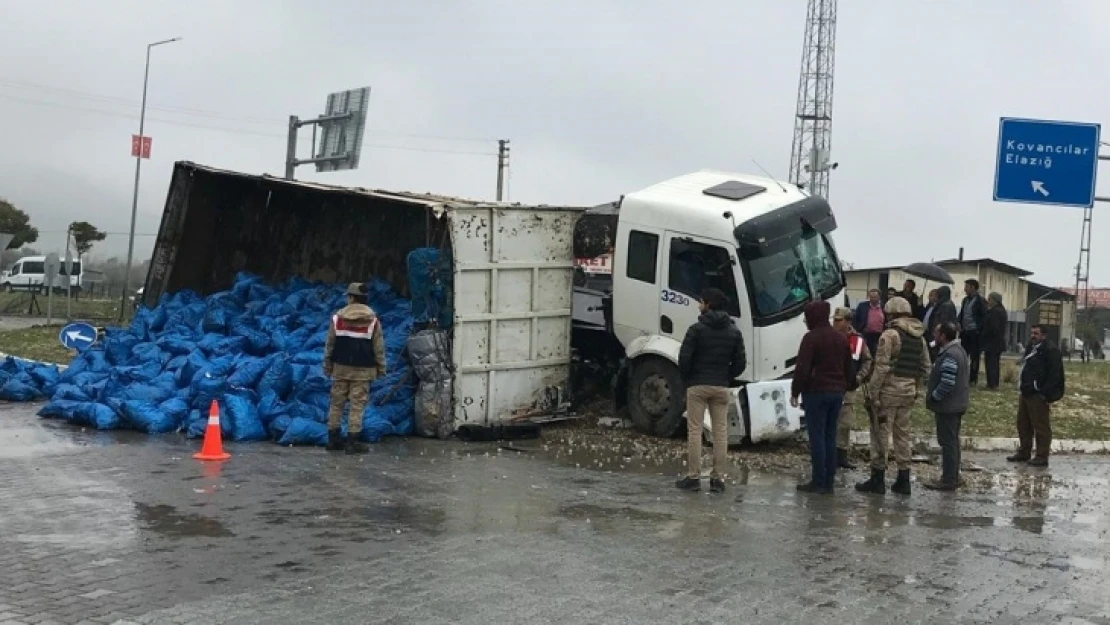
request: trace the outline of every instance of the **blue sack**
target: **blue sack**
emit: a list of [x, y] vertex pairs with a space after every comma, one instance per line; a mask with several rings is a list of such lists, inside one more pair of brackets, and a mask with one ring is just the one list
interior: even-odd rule
[[287, 397], [292, 390], [292, 370], [288, 360], [284, 355], [278, 355], [273, 360], [257, 384], [258, 391], [262, 394], [272, 393], [281, 398]]
[[[120, 410], [126, 425], [131, 428], [149, 434], [156, 434], [172, 432], [177, 429], [183, 411], [178, 411], [174, 414], [164, 412], [159, 405], [149, 401], [142, 400], [136, 401], [123, 401]], [[180, 402], [181, 400], [175, 398], [167, 401], [175, 401]]]
[[38, 412], [38, 416], [46, 418], [60, 418], [68, 420], [72, 420], [74, 414], [77, 408], [82, 402], [78, 401], [61, 399], [55, 399], [43, 406]]
[[229, 423], [231, 439], [238, 442], [267, 440], [268, 436], [259, 417], [256, 406], [248, 399], [236, 394], [226, 394], [223, 398], [224, 411], [226, 419]]
[[248, 388], [254, 388], [272, 363], [273, 358], [263, 358], [245, 357], [239, 361], [233, 373], [227, 379], [228, 384], [233, 387]]
[[56, 388], [52, 398], [54, 401], [65, 400], [79, 402], [87, 402], [92, 400], [92, 397], [79, 386], [75, 384], [61, 384]]
[[91, 426], [99, 430], [109, 430], [118, 429], [122, 423], [122, 419], [116, 411], [107, 405], [100, 403], [89, 402], [80, 404], [75, 408], [74, 421]]
[[282, 445], [307, 445], [324, 446], [327, 442], [327, 427], [322, 423], [302, 418], [293, 418], [278, 442]]
[[31, 384], [21, 381], [15, 377], [11, 377], [3, 386], [0, 386], [0, 400], [4, 400], [14, 402], [26, 402], [38, 400], [43, 396], [39, 390]]

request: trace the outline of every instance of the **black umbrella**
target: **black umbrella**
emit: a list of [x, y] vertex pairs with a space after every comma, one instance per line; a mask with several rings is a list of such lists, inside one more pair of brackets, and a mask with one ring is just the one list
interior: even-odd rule
[[954, 281], [946, 270], [933, 263], [913, 263], [903, 268], [903, 271], [908, 274], [917, 277], [930, 281], [938, 282], [942, 284], [953, 285]]

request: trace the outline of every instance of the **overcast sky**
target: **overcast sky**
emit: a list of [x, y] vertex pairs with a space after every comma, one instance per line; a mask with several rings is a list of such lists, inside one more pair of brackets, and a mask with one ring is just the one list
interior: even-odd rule
[[[148, 257], [158, 226], [173, 161], [184, 160], [250, 172], [282, 173], [287, 116], [321, 114], [327, 92], [372, 86], [370, 122], [359, 171], [325, 174], [301, 166], [297, 177], [334, 183], [492, 199], [495, 188], [497, 138], [511, 139], [510, 199], [518, 202], [596, 204], [673, 176], [707, 167], [758, 174], [751, 158], [784, 179], [788, 170], [806, 0], [413, 0], [401, 2], [378, 0], [103, 0], [0, 1], [0, 194], [31, 214], [44, 250], [61, 248], [65, 223], [81, 218], [117, 234], [128, 229], [134, 169], [129, 137], [137, 131], [145, 44], [178, 35], [185, 40], [154, 49], [146, 135], [153, 136], [153, 159], [144, 162], [139, 211], [137, 257]], [[968, 257], [989, 256], [1036, 272], [1034, 279], [1053, 284], [1073, 283], [1081, 221], [1081, 210], [993, 203], [991, 193], [999, 116], [1101, 122], [1110, 105], [1110, 80], [1097, 71], [1110, 56], [1110, 3], [1103, 0], [929, 0], [846, 0], [839, 3], [832, 156], [841, 166], [832, 174], [830, 196], [840, 224], [836, 237], [841, 256], [861, 267], [954, 257], [962, 245]], [[1105, 259], [1110, 258], [1110, 220], [1095, 215], [1091, 284], [1108, 284]], [[126, 236], [114, 235], [99, 246], [99, 255], [126, 252]]]

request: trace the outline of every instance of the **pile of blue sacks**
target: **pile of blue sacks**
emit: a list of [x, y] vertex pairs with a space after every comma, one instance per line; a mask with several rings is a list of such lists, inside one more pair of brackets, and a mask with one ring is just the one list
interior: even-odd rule
[[[102, 341], [74, 359], [63, 372], [54, 366], [9, 359], [0, 364], [0, 400], [31, 401], [50, 398], [38, 414], [104, 430], [127, 428], [153, 434], [185, 431], [194, 438], [204, 435], [210, 403], [217, 401], [221, 410], [221, 427], [224, 437], [236, 441], [274, 440], [284, 445], [325, 445], [330, 381], [323, 373], [322, 358], [331, 314], [345, 305], [345, 287], [313, 284], [297, 279], [276, 288], [249, 274], [239, 274], [232, 289], [204, 298], [188, 290], [164, 297], [156, 307], [138, 311], [129, 329], [108, 328]], [[386, 282], [371, 279], [368, 283], [370, 305], [379, 317], [385, 336], [388, 375], [372, 383], [368, 406], [362, 415], [362, 439], [372, 443], [388, 435], [409, 435], [413, 429], [415, 380], [402, 354], [413, 323], [410, 302], [398, 296]]]

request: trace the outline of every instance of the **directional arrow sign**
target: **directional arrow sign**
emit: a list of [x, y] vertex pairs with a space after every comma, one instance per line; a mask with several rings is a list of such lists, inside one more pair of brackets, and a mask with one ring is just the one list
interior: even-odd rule
[[65, 348], [83, 351], [96, 342], [97, 336], [97, 329], [88, 323], [72, 323], [62, 328], [59, 334], [59, 340]]
[[1094, 204], [1100, 133], [1100, 124], [1008, 118], [1002, 118], [1000, 122], [993, 199], [998, 201], [1088, 208]]

